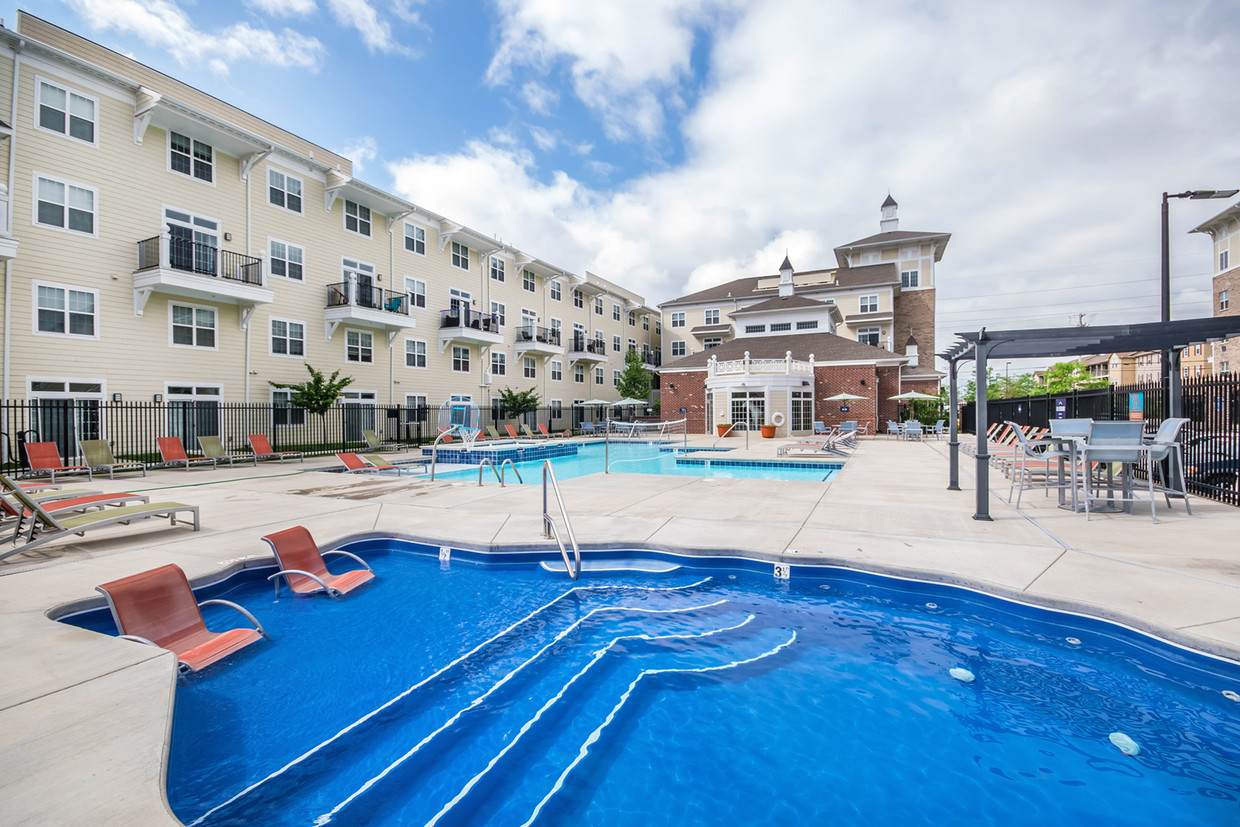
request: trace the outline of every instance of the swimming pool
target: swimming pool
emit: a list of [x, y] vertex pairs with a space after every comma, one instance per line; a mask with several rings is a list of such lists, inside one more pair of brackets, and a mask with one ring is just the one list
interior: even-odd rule
[[[671, 825], [760, 824], [1221, 825], [1240, 821], [1240, 705], [1222, 692], [1240, 690], [1240, 666], [1180, 650], [1111, 624], [1025, 607], [965, 590], [798, 565], [791, 580], [774, 579], [771, 564], [727, 558], [670, 558], [682, 567], [663, 573], [586, 574], [576, 585], [529, 562], [530, 554], [486, 555], [453, 550], [443, 563], [431, 547], [385, 539], [353, 543], [380, 575], [373, 584], [336, 602], [323, 598], [273, 600], [262, 570], [213, 589], [256, 612], [273, 636], [179, 686], [168, 775], [168, 800], [185, 824], [506, 824]], [[1121, 732], [1141, 747], [1137, 756], [1125, 756], [1109, 738]], [[102, 630], [111, 623], [97, 612], [74, 622]], [[669, 557], [640, 551], [626, 556], [650, 563]], [[960, 667], [976, 676], [970, 684], [950, 677]]]
[[[696, 455], [692, 457], [681, 456], [679, 444], [662, 444], [614, 442], [608, 447], [601, 442], [582, 443], [575, 455], [550, 458], [558, 480], [604, 472], [605, 460], [609, 458], [611, 473], [648, 474], [751, 479], [773, 479], [821, 482], [831, 480], [842, 466], [842, 461], [809, 461], [797, 462], [729, 459], [726, 451], [713, 452], [719, 457]], [[515, 463], [525, 484], [540, 484], [542, 459]], [[436, 473], [436, 479], [478, 480], [478, 469]], [[484, 471], [484, 479], [496, 479], [489, 468]], [[514, 480], [515, 476], [509, 470], [505, 475], [506, 482]]]

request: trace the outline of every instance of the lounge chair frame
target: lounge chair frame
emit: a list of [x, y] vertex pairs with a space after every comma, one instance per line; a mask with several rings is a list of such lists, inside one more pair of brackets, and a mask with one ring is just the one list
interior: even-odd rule
[[[64, 474], [87, 474], [88, 480], [93, 481], [93, 472], [88, 466], [82, 465], [66, 466], [59, 453], [59, 448], [55, 442], [48, 442], [28, 442], [23, 445], [30, 467], [23, 475], [28, 477], [33, 476], [50, 475], [50, 482], [55, 483], [57, 473]], [[50, 463], [53, 457], [56, 464]]]
[[251, 434], [246, 437], [253, 452], [256, 463], [260, 460], [278, 459], [282, 465], [285, 457], [297, 457], [299, 461], [304, 462], [304, 453], [296, 451], [278, 451], [272, 448], [268, 437], [264, 434]]
[[79, 440], [78, 444], [87, 466], [93, 473], [107, 471], [109, 479], [113, 479], [116, 472], [142, 471], [142, 476], [146, 476], [146, 465], [138, 462], [119, 462], [115, 459], [108, 441], [101, 440]]

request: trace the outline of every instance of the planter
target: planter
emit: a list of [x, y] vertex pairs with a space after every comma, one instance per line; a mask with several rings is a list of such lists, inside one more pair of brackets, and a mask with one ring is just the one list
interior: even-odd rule
[[717, 424], [717, 428], [718, 436], [723, 437], [731, 426], [730, 424], [721, 423]]
[[761, 425], [760, 427], [762, 439], [772, 439], [775, 437], [776, 427], [775, 425]]

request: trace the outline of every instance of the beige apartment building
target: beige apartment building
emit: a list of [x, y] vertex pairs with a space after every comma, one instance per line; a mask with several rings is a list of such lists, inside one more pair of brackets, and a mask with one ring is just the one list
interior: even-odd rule
[[[1240, 296], [1240, 219], [1240, 201], [1197, 226], [1192, 232], [1207, 234], [1213, 241], [1212, 316], [1240, 315], [1240, 306], [1236, 303]], [[1240, 353], [1240, 339], [1205, 344], [1208, 351], [1208, 375], [1229, 374]]]
[[289, 397], [268, 383], [306, 380], [304, 364], [354, 377], [343, 401], [359, 407], [359, 428], [375, 422], [379, 407], [436, 405], [451, 398], [466, 397], [486, 408], [501, 388], [537, 389], [543, 404], [570, 419], [573, 401], [614, 397], [626, 350], [638, 350], [653, 366], [659, 356], [659, 316], [640, 296], [590, 272], [581, 276], [354, 177], [350, 160], [66, 30], [22, 13], [16, 31], [0, 29], [0, 96], [9, 101], [13, 122], [0, 130], [7, 190], [0, 202], [0, 255], [5, 265], [2, 398], [209, 403], [282, 403]]

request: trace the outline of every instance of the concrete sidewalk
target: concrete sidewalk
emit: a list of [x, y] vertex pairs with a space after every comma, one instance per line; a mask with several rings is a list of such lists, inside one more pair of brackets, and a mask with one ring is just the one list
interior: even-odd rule
[[[0, 561], [0, 640], [6, 668], [0, 672], [0, 793], [6, 824], [174, 824], [161, 791], [176, 675], [172, 655], [51, 621], [45, 614], [56, 606], [95, 598], [94, 585], [171, 561], [181, 565], [192, 579], [211, 579], [251, 558], [270, 556], [260, 535], [296, 524], [306, 525], [324, 546], [366, 531], [392, 532], [433, 543], [481, 548], [541, 545], [541, 489], [534, 486], [465, 483], [321, 473], [337, 464], [333, 459], [241, 469], [152, 472], [148, 478], [91, 483], [91, 489], [159, 491], [158, 499], [201, 505], [203, 530], [197, 533], [159, 521], [110, 528]], [[970, 460], [962, 459], [961, 491], [947, 492], [947, 445], [942, 442], [913, 443], [868, 437], [832, 483], [717, 479], [612, 473], [561, 482], [576, 534], [582, 545], [741, 552], [767, 560], [815, 561], [968, 586], [1039, 605], [1065, 608], [1116, 621], [1217, 655], [1240, 660], [1240, 509], [1193, 498], [1193, 517], [1160, 503], [1157, 526], [1145, 511], [1084, 517], [1058, 508], [1054, 497], [1026, 491], [1020, 512], [1006, 504], [1007, 480], [994, 477], [993, 522], [975, 522]], [[731, 458], [773, 459], [779, 442], [752, 438], [747, 452], [740, 437], [723, 440]], [[690, 446], [709, 447], [717, 440], [696, 436]]]

